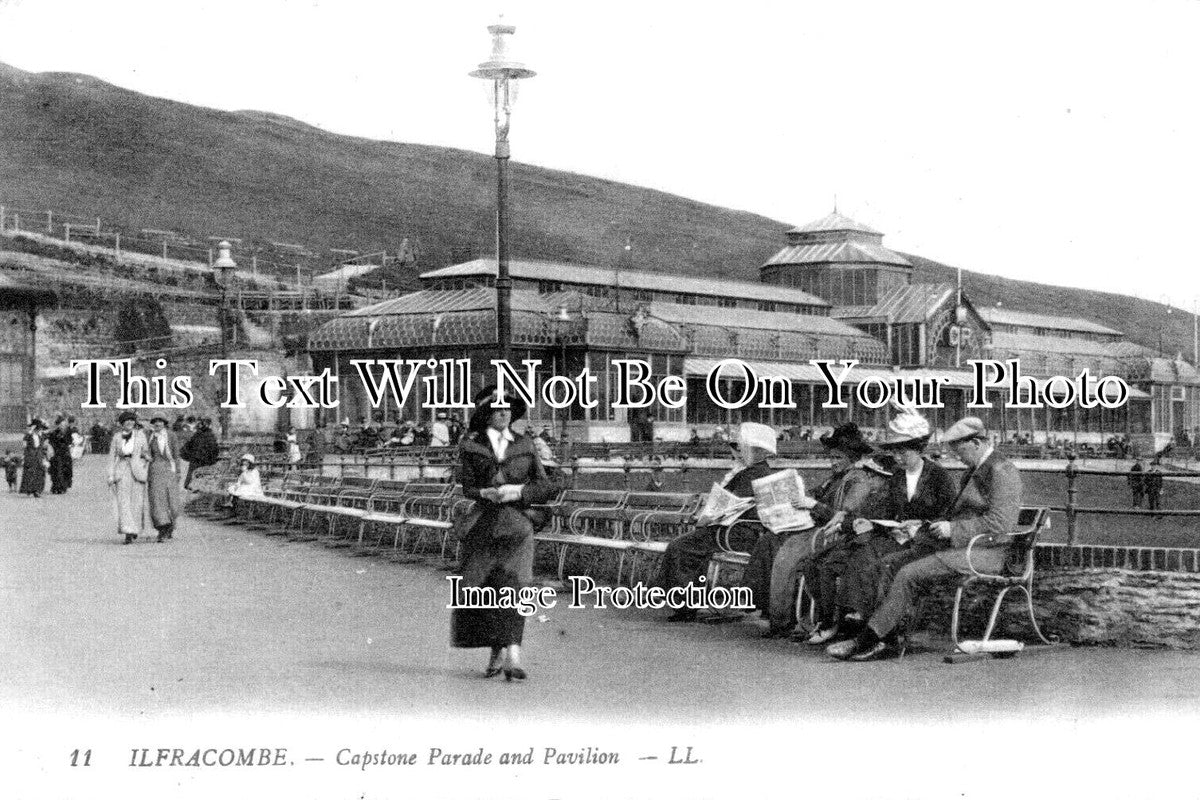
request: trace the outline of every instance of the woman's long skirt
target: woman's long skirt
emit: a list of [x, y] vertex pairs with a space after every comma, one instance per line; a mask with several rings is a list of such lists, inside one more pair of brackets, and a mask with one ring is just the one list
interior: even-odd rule
[[69, 450], [62, 452], [56, 450], [50, 461], [51, 492], [57, 494], [65, 493], [73, 485], [73, 462]]
[[171, 470], [168, 462], [155, 459], [149, 464], [147, 490], [149, 513], [153, 526], [159, 530], [174, 525], [180, 513], [180, 494], [177, 474]]
[[23, 458], [23, 467], [20, 488], [20, 492], [24, 494], [40, 494], [45, 491], [46, 472], [42, 462], [42, 451], [35, 449], [25, 448]]
[[[490, 587], [497, 590], [506, 587], [516, 590], [529, 585], [532, 580], [532, 570], [534, 543], [532, 536], [495, 539], [486, 534], [480, 535], [474, 531], [462, 543], [461, 571], [463, 587]], [[472, 648], [485, 647], [500, 648], [522, 643], [525, 619], [516, 609], [477, 609], [453, 608], [451, 621], [453, 646], [457, 648]]]
[[117, 481], [112, 487], [119, 531], [121, 535], [137, 535], [141, 533], [144, 522], [146, 495], [146, 484], [136, 481], [131, 471], [129, 459], [122, 459], [117, 466]]

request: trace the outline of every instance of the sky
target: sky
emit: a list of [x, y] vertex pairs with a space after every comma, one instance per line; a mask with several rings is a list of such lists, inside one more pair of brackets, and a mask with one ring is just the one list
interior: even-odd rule
[[492, 123], [485, 90], [466, 73], [491, 54], [486, 26], [500, 18], [516, 27], [511, 55], [539, 72], [522, 85], [510, 132], [514, 159], [654, 188], [798, 225], [825, 215], [833, 207], [884, 232], [887, 246], [970, 269], [1009, 277], [1133, 294], [1191, 310], [1200, 294], [1200, 263], [1190, 241], [1200, 210], [1200, 90], [1200, 3], [1195, 0], [948, 2], [677, 2], [612, 0], [602, 3], [521, 1], [217, 0], [169, 4], [136, 0], [0, 0], [0, 60], [27, 71], [78, 71], [147, 94], [228, 110], [255, 109], [284, 114], [337, 133], [492, 152]]

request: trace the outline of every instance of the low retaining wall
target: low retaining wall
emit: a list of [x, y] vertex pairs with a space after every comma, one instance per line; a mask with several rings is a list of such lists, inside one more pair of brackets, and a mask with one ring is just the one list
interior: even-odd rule
[[[1073, 644], [1186, 649], [1200, 649], [1200, 549], [1044, 545], [1038, 547], [1034, 605], [1041, 631]], [[587, 574], [600, 581], [616, 582], [617, 553], [572, 547], [565, 562], [566, 574]], [[997, 630], [997, 636], [1012, 636], [1036, 644], [1021, 591], [1009, 591]], [[994, 590], [972, 592], [965, 600], [960, 628], [963, 638], [979, 638], [995, 595]], [[921, 605], [918, 627], [947, 636], [954, 591], [940, 591]], [[650, 580], [659, 559], [643, 555], [624, 559], [622, 581]], [[537, 565], [542, 572], [553, 573], [556, 566], [552, 547], [539, 546]], [[738, 569], [724, 571], [722, 583], [739, 583]]]
[[1187, 649], [1200, 649], [1200, 574], [1175, 572], [1093, 568], [1061, 568], [1039, 575], [1034, 599], [1040, 623], [1073, 643]]

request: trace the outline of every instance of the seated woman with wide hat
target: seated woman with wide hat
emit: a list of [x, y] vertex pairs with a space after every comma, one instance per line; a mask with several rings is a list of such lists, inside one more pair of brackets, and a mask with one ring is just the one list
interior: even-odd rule
[[878, 517], [861, 516], [852, 523], [856, 534], [847, 544], [848, 560], [837, 584], [836, 607], [840, 622], [837, 639], [849, 638], [857, 634], [878, 605], [894, 568], [920, 558], [945, 545], [930, 533], [928, 523], [945, 517], [957, 493], [953, 480], [945, 469], [924, 454], [932, 432], [928, 422], [914, 410], [903, 409], [890, 423], [879, 449], [891, 456], [894, 463], [887, 485], [886, 511]]
[[[873, 449], [854, 422], [846, 422], [820, 438], [831, 459], [832, 473], [812, 494], [811, 515], [820, 528], [817, 536], [805, 535], [791, 537], [781, 544], [771, 567], [768, 636], [786, 636], [796, 623], [795, 608], [800, 576], [805, 575], [809, 596], [818, 597], [808, 572], [814, 568], [813, 556], [826, 557], [830, 544], [852, 533], [851, 522], [856, 516], [875, 516], [884, 497], [888, 472], [870, 458]], [[832, 607], [832, 589], [818, 599], [818, 616], [821, 617], [822, 603]], [[827, 608], [824, 616], [833, 617], [833, 608]], [[814, 540], [818, 541], [817, 551], [812, 550]]]

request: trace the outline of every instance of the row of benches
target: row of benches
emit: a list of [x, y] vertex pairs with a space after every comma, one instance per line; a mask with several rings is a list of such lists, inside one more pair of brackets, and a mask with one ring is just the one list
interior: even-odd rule
[[[472, 508], [473, 501], [463, 496], [461, 487], [450, 483], [405, 483], [358, 477], [333, 477], [292, 469], [266, 480], [262, 496], [240, 497], [234, 521], [298, 540], [321, 540], [328, 544], [405, 559], [418, 555], [433, 541], [442, 563], [457, 542], [451, 534], [456, 520]], [[705, 498], [702, 494], [635, 492], [567, 488], [553, 501], [541, 507], [551, 516], [548, 524], [535, 538], [555, 549], [558, 579], [563, 580], [569, 550], [607, 552], [616, 556], [616, 583], [622, 584], [628, 559], [635, 562], [627, 573], [632, 584], [640, 557], [661, 557], [671, 539], [693, 529], [693, 517]], [[990, 638], [1004, 595], [1013, 588], [1022, 591], [1034, 632], [1044, 641], [1032, 608], [1033, 552], [1039, 534], [1048, 524], [1048, 511], [1042, 508], [1022, 508], [1018, 529], [1010, 538], [1009, 566], [1002, 575], [973, 574], [963, 581], [956, 593], [950, 632], [958, 645], [958, 625], [964, 588], [981, 585], [998, 589], [984, 639]], [[228, 464], [200, 471], [193, 481], [211, 515], [219, 515], [235, 474]], [[732, 547], [728, 528], [718, 538], [720, 549], [709, 562], [708, 585], [718, 585], [726, 569], [741, 570], [750, 556]], [[802, 616], [803, 586], [797, 600], [797, 617]]]
[[[469, 511], [474, 502], [462, 496], [461, 486], [445, 483], [405, 483], [361, 477], [331, 477], [301, 470], [282, 471], [264, 481], [264, 495], [239, 498], [235, 521], [302, 540], [322, 539], [358, 548], [379, 549], [391, 534], [391, 550], [418, 549], [431, 533], [437, 536], [440, 554], [444, 559], [452, 543], [451, 533], [455, 519]], [[662, 493], [567, 489], [542, 507], [551, 519], [536, 538], [557, 548], [558, 577], [562, 579], [568, 547], [576, 546], [607, 549], [619, 553], [618, 583], [624, 575], [624, 556], [629, 552], [661, 555], [670, 539], [690, 528], [691, 520], [705, 496], [692, 493]], [[229, 485], [237, 476], [228, 464], [200, 470], [192, 481], [210, 516], [221, 516]]]

